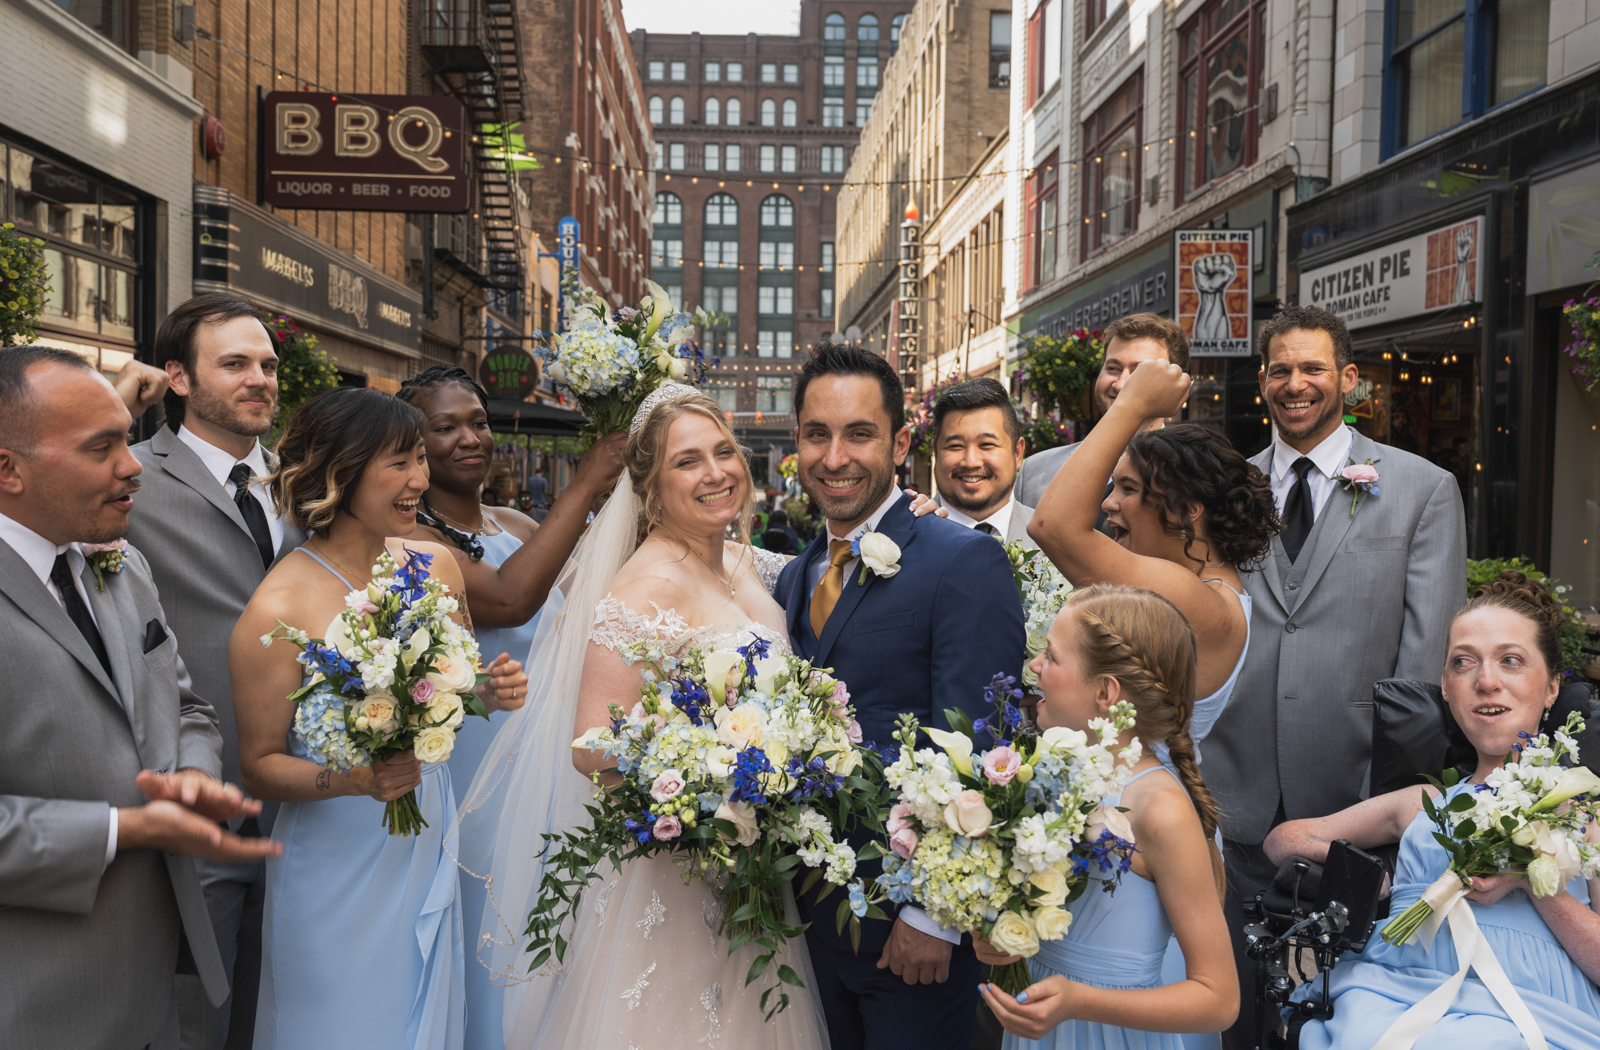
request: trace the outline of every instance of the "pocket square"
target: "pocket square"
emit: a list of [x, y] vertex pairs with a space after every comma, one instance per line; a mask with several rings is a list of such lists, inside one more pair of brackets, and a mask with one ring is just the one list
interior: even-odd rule
[[153, 618], [146, 624], [142, 653], [148, 654], [164, 643], [168, 638], [168, 633], [158, 619]]

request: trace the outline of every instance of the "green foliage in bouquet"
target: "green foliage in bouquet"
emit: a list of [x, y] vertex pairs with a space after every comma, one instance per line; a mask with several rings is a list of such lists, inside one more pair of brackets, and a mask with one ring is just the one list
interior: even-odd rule
[[30, 343], [35, 338], [34, 325], [43, 308], [50, 286], [43, 250], [45, 242], [16, 231], [13, 223], [0, 224], [0, 347]]
[[1571, 588], [1538, 570], [1531, 562], [1519, 557], [1507, 559], [1468, 560], [1467, 593], [1469, 597], [1477, 587], [1493, 582], [1504, 570], [1517, 570], [1546, 589], [1561, 607], [1563, 622], [1559, 635], [1562, 665], [1560, 669], [1567, 678], [1580, 677], [1590, 658], [1582, 651], [1589, 644], [1588, 629], [1586, 622], [1566, 597]]
[[1094, 384], [1104, 356], [1104, 344], [1099, 330], [1078, 329], [1060, 337], [1034, 336], [1024, 341], [1020, 363], [1023, 382], [1047, 413], [1062, 421], [1086, 418], [1085, 396]]
[[278, 372], [279, 401], [276, 428], [279, 432], [301, 403], [317, 395], [337, 388], [340, 384], [340, 375], [331, 358], [317, 346], [316, 336], [303, 330], [288, 316], [263, 310], [258, 316], [272, 338], [279, 357]]

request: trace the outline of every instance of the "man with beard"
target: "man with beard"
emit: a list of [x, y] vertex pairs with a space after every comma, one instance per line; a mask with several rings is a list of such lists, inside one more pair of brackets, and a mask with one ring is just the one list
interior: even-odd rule
[[[958, 708], [974, 719], [993, 715], [983, 695], [995, 674], [1018, 676], [1025, 643], [1021, 604], [1004, 549], [985, 536], [934, 515], [913, 517], [910, 496], [896, 487], [893, 474], [911, 446], [902, 385], [885, 358], [859, 347], [819, 345], [801, 369], [795, 392], [798, 479], [826, 523], [815, 541], [785, 568], [773, 593], [785, 608], [794, 651], [818, 667], [830, 667], [851, 692], [864, 739], [891, 747], [899, 715], [911, 712], [922, 725], [949, 729], [945, 709]], [[912, 1045], [937, 1050], [971, 1050], [979, 969], [969, 938], [941, 929], [921, 910], [903, 906], [890, 921], [862, 920], [859, 952], [834, 924], [835, 902], [803, 893], [798, 902], [815, 971], [815, 987], [827, 1020], [833, 1050], [878, 1050]], [[876, 874], [873, 862], [860, 874]]]
[[142, 469], [125, 442], [132, 419], [108, 381], [78, 355], [43, 346], [0, 350], [0, 637], [9, 659], [0, 699], [7, 739], [0, 767], [0, 1031], [0, 1044], [9, 1047], [144, 1047], [177, 1050], [179, 1035], [174, 982], [184, 973], [220, 1005], [228, 986], [192, 856], [253, 865], [279, 850], [273, 842], [230, 835], [217, 823], [253, 816], [261, 806], [220, 781], [222, 749], [214, 712], [193, 692], [145, 560], [137, 549], [95, 551], [125, 535]]
[[[129, 540], [145, 555], [196, 689], [216, 710], [223, 743], [222, 775], [227, 782], [240, 782], [238, 748], [226, 651], [236, 621], [271, 565], [305, 540], [302, 533], [282, 521], [258, 479], [269, 473], [269, 455], [258, 439], [271, 429], [278, 398], [277, 353], [254, 305], [236, 296], [218, 293], [196, 296], [175, 309], [160, 326], [153, 349], [171, 384], [165, 398], [166, 422], [153, 437], [131, 450], [144, 467], [144, 490], [129, 523]], [[215, 1050], [225, 1045], [230, 1027], [237, 1033], [233, 1045], [249, 1046], [259, 974], [261, 908], [265, 886], [265, 863], [209, 863], [197, 863], [221, 954], [233, 988], [232, 1002], [216, 1009], [205, 1001], [196, 982], [180, 979], [178, 995], [185, 1050]], [[258, 818], [237, 818], [230, 826], [245, 838], [269, 836], [275, 804]]]
[[[1243, 574], [1253, 604], [1250, 646], [1232, 697], [1207, 739], [1203, 774], [1221, 809], [1228, 884], [1226, 907], [1246, 1002], [1224, 1045], [1248, 1048], [1254, 1035], [1256, 968], [1244, 953], [1242, 902], [1270, 885], [1276, 868], [1260, 848], [1269, 830], [1285, 820], [1325, 816], [1353, 805], [1368, 794], [1374, 682], [1393, 677], [1437, 682], [1444, 659], [1449, 621], [1461, 601], [1466, 578], [1466, 536], [1462, 500], [1454, 475], [1416, 456], [1372, 441], [1344, 424], [1344, 400], [1359, 380], [1348, 332], [1336, 314], [1302, 305], [1283, 310], [1258, 332], [1261, 392], [1275, 427], [1273, 443], [1251, 461], [1268, 476], [1284, 525], [1259, 571]], [[1370, 466], [1371, 483], [1354, 484], [1340, 473], [1352, 465]]]
[[1026, 548], [1037, 547], [1026, 531], [1034, 509], [1013, 499], [1013, 490], [1025, 451], [1021, 424], [1006, 388], [993, 379], [985, 378], [961, 383], [942, 392], [933, 411], [934, 479], [939, 501], [948, 511], [950, 520], [1006, 541], [1020, 540]]
[[[1097, 418], [1104, 416], [1139, 363], [1146, 360], [1169, 361], [1187, 371], [1189, 367], [1189, 342], [1181, 328], [1171, 320], [1146, 311], [1115, 320], [1103, 331], [1104, 357], [1093, 388], [1093, 400]], [[1036, 506], [1059, 469], [1080, 445], [1081, 441], [1069, 445], [1045, 450], [1027, 458], [1018, 476], [1015, 499], [1030, 507]], [[1145, 429], [1154, 429], [1163, 425], [1164, 419], [1147, 421]]]

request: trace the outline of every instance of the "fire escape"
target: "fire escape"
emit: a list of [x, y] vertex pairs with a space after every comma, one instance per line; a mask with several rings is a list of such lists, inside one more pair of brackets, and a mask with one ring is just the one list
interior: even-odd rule
[[463, 247], [435, 249], [436, 255], [455, 255], [483, 287], [513, 292], [521, 290], [524, 267], [523, 240], [516, 202], [515, 174], [506, 153], [511, 127], [522, 119], [523, 95], [518, 32], [513, 0], [418, 0], [420, 52], [428, 73], [441, 88], [464, 102], [471, 128], [470, 144], [476, 192]]

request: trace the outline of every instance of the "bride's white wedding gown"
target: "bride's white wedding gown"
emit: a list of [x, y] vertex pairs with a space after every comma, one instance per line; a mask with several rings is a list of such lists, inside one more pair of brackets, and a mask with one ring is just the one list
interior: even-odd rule
[[[768, 1023], [760, 1006], [761, 992], [774, 983], [778, 964], [788, 964], [811, 985], [810, 967], [803, 937], [790, 942], [762, 977], [747, 988], [744, 977], [762, 949], [751, 943], [730, 956], [727, 939], [719, 935], [724, 903], [718, 890], [701, 878], [686, 878], [685, 864], [661, 853], [607, 871], [584, 895], [563, 964], [534, 979], [557, 982], [550, 995], [526, 1002], [506, 1028], [508, 1050], [670, 1050], [701, 1047], [784, 1050], [815, 1050], [828, 1047], [825, 1023], [812, 991], [786, 986], [791, 1005]], [[589, 639], [616, 652], [636, 641], [658, 640], [670, 655], [691, 649], [733, 648], [763, 637], [775, 651], [789, 652], [788, 638], [761, 624], [691, 626], [670, 608], [643, 615], [608, 595], [596, 608]], [[770, 592], [784, 563], [782, 556], [756, 550], [757, 567]], [[798, 922], [790, 901], [790, 922]]]

